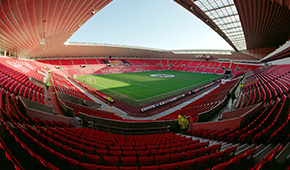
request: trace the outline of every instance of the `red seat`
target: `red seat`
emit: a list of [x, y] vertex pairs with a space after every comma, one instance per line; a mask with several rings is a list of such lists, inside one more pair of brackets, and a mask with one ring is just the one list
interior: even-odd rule
[[149, 150], [138, 150], [137, 152], [137, 156], [149, 156], [150, 154]]
[[94, 164], [80, 163], [79, 162], [80, 167], [86, 170], [95, 170], [99, 169], [99, 165]]
[[108, 156], [104, 156], [103, 158], [104, 162], [108, 165], [117, 166], [120, 164], [119, 161], [119, 157], [115, 156], [110, 157]]
[[96, 153], [100, 156], [107, 156], [108, 155], [108, 151], [104, 149], [96, 149]]
[[127, 167], [120, 166], [119, 169], [120, 170], [139, 170], [137, 166]]
[[126, 157], [131, 157], [136, 156], [136, 151], [123, 151], [123, 155]]
[[168, 162], [170, 156], [169, 155], [169, 154], [165, 155], [156, 155], [155, 158], [155, 164], [164, 164]]
[[137, 161], [136, 157], [121, 157], [121, 159], [122, 165], [129, 166], [136, 166], [137, 162]]
[[156, 150], [151, 150], [151, 155], [162, 155], [163, 153], [163, 149], [160, 149]]
[[176, 170], [179, 165], [179, 163], [171, 163], [169, 164], [164, 164], [160, 165], [160, 170]]
[[228, 148], [224, 150], [224, 154], [225, 152], [224, 157], [227, 157], [231, 155], [232, 153], [233, 155], [235, 151], [237, 147], [238, 146], [235, 146]]
[[192, 160], [183, 161], [179, 163], [179, 167], [180, 165], [179, 170], [185, 170], [192, 169], [192, 167], [195, 167], [196, 161], [196, 159], [190, 159]]
[[164, 154], [171, 154], [175, 152], [175, 148], [171, 148], [167, 149], [167, 148], [163, 150]]
[[100, 156], [96, 155], [86, 154], [84, 155], [86, 159], [88, 159], [91, 163], [95, 164], [99, 164], [101, 159]]
[[71, 150], [71, 151], [74, 156], [79, 159], [82, 160], [84, 159], [84, 153], [78, 150], [74, 149]]
[[144, 145], [140, 146], [135, 146], [135, 150], [137, 151], [144, 150], [146, 149]]
[[115, 156], [122, 157], [122, 151], [118, 150], [111, 150], [109, 151], [110, 155]]
[[205, 156], [204, 156], [196, 158], [196, 167], [205, 166], [203, 165], [208, 165], [208, 163], [209, 163], [211, 159], [211, 155], [207, 155]]
[[226, 162], [219, 164], [213, 167], [211, 170], [223, 170], [227, 169], [230, 163], [229, 162]]
[[187, 146], [183, 146], [181, 147], [176, 147], [176, 153], [179, 153], [184, 152], [188, 149]]
[[159, 170], [159, 165], [155, 165], [151, 166], [142, 166], [141, 165], [140, 170]]
[[183, 160], [184, 154], [185, 156], [184, 152], [180, 153], [172, 154], [170, 156], [170, 162], [178, 162], [182, 160]]
[[142, 156], [138, 158], [139, 162], [139, 165], [149, 165], [153, 164], [154, 158], [153, 156], [148, 156], [144, 157]]
[[131, 146], [122, 146], [122, 150], [125, 151], [132, 151], [133, 149], [133, 147]]
[[202, 148], [198, 149], [198, 153], [197, 157], [202, 156], [208, 153], [210, 149], [209, 147], [205, 148]]
[[205, 142], [199, 143], [199, 148], [206, 147], [209, 145], [209, 141]]
[[250, 149], [243, 154], [244, 158], [247, 159], [250, 155], [252, 157], [254, 152], [256, 149], [255, 147], [254, 149]]
[[99, 169], [102, 170], [118, 170], [118, 167], [114, 166], [101, 166], [100, 164]]
[[219, 151], [221, 152], [217, 152], [212, 154], [211, 153], [212, 157], [211, 161], [213, 162], [219, 160], [217, 159], [222, 159], [224, 155], [224, 151]]
[[216, 145], [209, 146], [209, 152], [211, 153], [215, 153], [213, 152], [219, 151], [219, 150], [221, 146], [221, 142], [220, 144], [216, 144]]
[[121, 150], [121, 147], [119, 146], [109, 146], [109, 150]]
[[158, 145], [147, 145], [147, 149], [150, 150], [157, 150], [158, 149]]
[[185, 157], [184, 158], [185, 160], [189, 160], [195, 158], [198, 154], [198, 150], [192, 150], [194, 151], [189, 151], [185, 152]]
[[90, 154], [94, 154], [95, 153], [95, 149], [92, 147], [84, 146], [84, 149], [85, 153]]
[[65, 158], [65, 159], [67, 163], [73, 167], [73, 169], [78, 169], [79, 167], [79, 162], [75, 160], [68, 157]]
[[242, 159], [243, 161], [244, 156], [242, 155], [238, 155], [236, 156], [231, 159], [230, 160], [229, 162], [231, 165], [232, 166], [241, 162]]
[[191, 144], [187, 146], [188, 151], [191, 150], [195, 150], [199, 148], [199, 144]]
[[171, 146], [168, 144], [161, 144], [160, 146], [159, 144], [159, 149], [167, 149]]

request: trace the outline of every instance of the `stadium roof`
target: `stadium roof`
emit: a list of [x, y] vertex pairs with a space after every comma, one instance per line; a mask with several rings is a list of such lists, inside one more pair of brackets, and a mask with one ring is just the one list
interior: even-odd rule
[[[64, 44], [69, 37], [76, 31], [90, 18], [113, 0], [89, 0], [85, 1], [77, 0], [31, 0], [27, 1], [23, 0], [2, 0], [0, 3], [0, 51], [7, 51], [10, 55], [32, 57], [50, 56], [54, 55], [54, 51], [58, 51], [62, 49]], [[230, 44], [236, 51], [243, 50], [252, 50], [270, 47], [277, 47], [285, 43], [290, 37], [290, 9], [290, 0], [174, 0], [196, 16], [208, 25]]]
[[254, 49], [270, 47], [277, 47], [285, 43], [290, 37], [290, 33], [289, 29], [290, 25], [290, 0], [174, 0], [199, 18], [213, 29], [231, 45], [235, 50]]
[[219, 0], [215, 1], [211, 0], [201, 0], [197, 1], [192, 2], [197, 6], [215, 23], [225, 34], [230, 40], [233, 44], [238, 50], [245, 50], [246, 48], [245, 36], [244, 35], [243, 30], [239, 16], [235, 5], [233, 0]]
[[63, 43], [89, 19], [100, 10], [113, 0], [26, 0], [0, 0], [0, 48], [16, 55], [31, 56], [40, 51], [44, 51], [46, 49], [51, 49], [56, 47], [60, 47]]

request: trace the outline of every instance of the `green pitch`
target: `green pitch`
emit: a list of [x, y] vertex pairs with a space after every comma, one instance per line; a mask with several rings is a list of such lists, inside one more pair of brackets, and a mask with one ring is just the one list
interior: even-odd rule
[[[151, 71], [149, 72], [126, 73], [118, 74], [114, 74], [92, 75], [81, 76], [77, 77], [77, 79], [94, 88], [117, 99], [122, 100], [134, 106], [140, 106], [144, 105], [167, 98], [171, 96], [185, 92], [194, 88], [210, 82], [223, 76], [219, 75], [194, 73], [174, 71]], [[168, 74], [176, 76], [171, 78], [157, 77], [151, 77], [152, 74]]]

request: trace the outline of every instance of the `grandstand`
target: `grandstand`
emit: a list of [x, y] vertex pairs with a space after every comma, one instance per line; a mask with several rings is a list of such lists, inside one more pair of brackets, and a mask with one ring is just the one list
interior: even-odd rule
[[[67, 43], [67, 39], [95, 14], [111, 2], [111, 0], [86, 1], [64, 0], [37, 0], [23, 1], [1, 0], [0, 5], [0, 127], [0, 169], [38, 169], [137, 170], [167, 170], [210, 169], [214, 170], [229, 169], [290, 169], [290, 134], [289, 130], [290, 110], [289, 104], [290, 78], [290, 30], [290, 0], [194, 0], [173, 0], [197, 17], [215, 31], [233, 47], [234, 51], [216, 50], [164, 50], [130, 46], [89, 43]], [[160, 73], [154, 81], [169, 79], [176, 73], [187, 76], [198, 75], [203, 78], [196, 85], [180, 87], [173, 94], [170, 90], [148, 99], [145, 104], [140, 102], [135, 106], [123, 99], [131, 96], [115, 97], [99, 89], [92, 88], [87, 82], [78, 80], [78, 77], [98, 75], [137, 75], [141, 73], [155, 73]], [[197, 123], [192, 124], [185, 134], [180, 133], [177, 117], [182, 113], [188, 118], [193, 115], [198, 117]], [[207, 74], [215, 79], [204, 80]], [[150, 87], [142, 86], [137, 93], [145, 89]], [[127, 79], [126, 86], [134, 84]], [[88, 81], [97, 82], [92, 77]], [[115, 82], [122, 81], [116, 78]], [[156, 91], [161, 91], [161, 86]]]

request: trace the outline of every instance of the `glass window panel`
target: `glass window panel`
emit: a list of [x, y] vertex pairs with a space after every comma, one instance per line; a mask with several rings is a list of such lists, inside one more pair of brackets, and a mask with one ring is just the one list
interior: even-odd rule
[[196, 5], [202, 10], [203, 10], [208, 17], [212, 19], [212, 20], [226, 35], [237, 47], [239, 49], [246, 49], [244, 36], [239, 17], [233, 0], [200, 0], [192, 2]]

